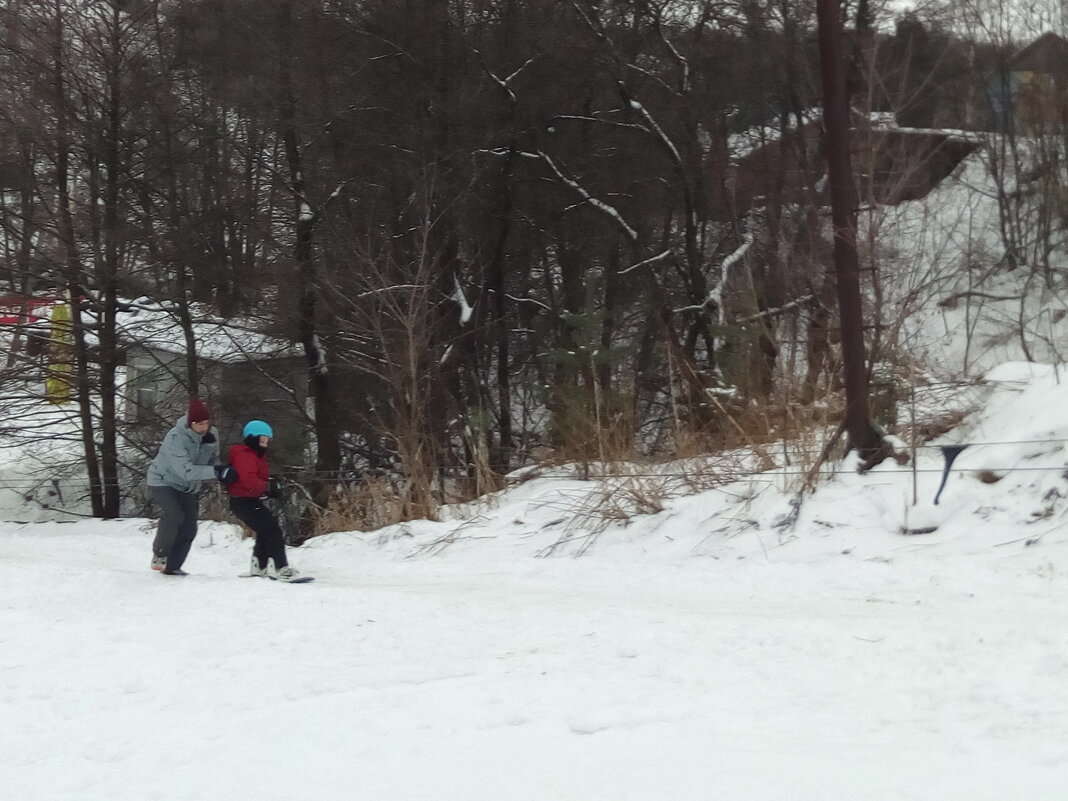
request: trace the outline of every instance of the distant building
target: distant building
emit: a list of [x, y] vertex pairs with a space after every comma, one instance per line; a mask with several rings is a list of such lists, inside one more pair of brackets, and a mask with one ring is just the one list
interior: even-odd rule
[[[306, 445], [308, 421], [305, 412], [307, 370], [301, 349], [291, 342], [259, 333], [246, 321], [199, 317], [192, 325], [197, 350], [200, 385], [197, 394], [209, 405], [224, 445], [239, 442], [242, 425], [253, 417], [269, 421], [276, 431], [276, 451], [297, 462]], [[188, 386], [185, 334], [174, 311], [161, 304], [138, 303], [118, 316], [118, 336], [125, 355], [126, 377], [122, 406], [124, 421], [148, 434], [164, 432], [184, 411], [191, 392]]]
[[[253, 417], [268, 420], [276, 431], [275, 453], [290, 464], [301, 464], [309, 439], [309, 420], [306, 410], [307, 367], [301, 348], [288, 340], [263, 334], [248, 320], [215, 318], [201, 308], [193, 309], [192, 331], [197, 355], [199, 387], [191, 391], [188, 380], [186, 336], [174, 306], [145, 299], [122, 302], [116, 321], [120, 366], [116, 404], [117, 422], [130, 440], [151, 445], [159, 440], [185, 410], [190, 394], [197, 394], [209, 405], [224, 445], [239, 442], [242, 425]], [[66, 309], [66, 300], [50, 295], [27, 296], [13, 294], [0, 296], [0, 353], [11, 363], [10, 376], [31, 386], [39, 379], [41, 395], [56, 402], [46, 387], [57, 366], [54, 335], [55, 311]], [[97, 361], [97, 339], [87, 315], [86, 346], [91, 366]]]
[[998, 132], [1037, 133], [1061, 129], [1068, 124], [1068, 40], [1054, 33], [1046, 33], [1013, 55], [1004, 70], [992, 78], [987, 87], [987, 95], [992, 117], [992, 127]]
[[[893, 113], [875, 112], [866, 115], [854, 110], [851, 121], [851, 138], [853, 165], [862, 193], [881, 204], [895, 204], [924, 197], [954, 171], [959, 163], [979, 146], [979, 137], [971, 132], [948, 129], [921, 129], [898, 126]], [[804, 124], [791, 130], [786, 142], [776, 128], [767, 126], [759, 131], [759, 138], [750, 132], [732, 138], [733, 159], [727, 170], [728, 184], [733, 192], [733, 205], [718, 212], [726, 218], [764, 204], [769, 187], [775, 187], [782, 202], [804, 204], [813, 200], [807, 184], [822, 172], [822, 124], [819, 109], [806, 111]], [[826, 182], [819, 181], [815, 198], [819, 202], [826, 202], [821, 188]]]

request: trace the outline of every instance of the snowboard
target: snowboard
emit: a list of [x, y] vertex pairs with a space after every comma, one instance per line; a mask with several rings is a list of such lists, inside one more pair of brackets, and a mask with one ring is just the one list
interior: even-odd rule
[[[315, 580], [315, 577], [305, 576], [301, 576], [293, 580], [286, 582], [279, 582], [281, 583], [296, 584], [305, 583], [309, 583]], [[238, 575], [238, 577], [243, 578], [257, 577], [260, 578], [267, 578], [274, 582], [278, 580], [271, 576], [264, 576], [254, 575], [250, 573], [243, 573]]]

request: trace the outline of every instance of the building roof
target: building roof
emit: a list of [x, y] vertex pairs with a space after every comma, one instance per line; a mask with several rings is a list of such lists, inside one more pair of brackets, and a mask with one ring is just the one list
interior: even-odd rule
[[[191, 305], [190, 310], [198, 357], [221, 363], [282, 358], [303, 358], [303, 349], [292, 341], [262, 333], [252, 319], [222, 319], [214, 316], [203, 306]], [[136, 346], [181, 356], [186, 353], [185, 337], [175, 304], [140, 298], [136, 300], [121, 300], [116, 322], [118, 340], [124, 347]], [[51, 330], [53, 309], [67, 302], [58, 296], [27, 296], [11, 294], [0, 296], [0, 341], [17, 327], [24, 333], [48, 337]], [[85, 329], [86, 341], [93, 346], [98, 344], [94, 326], [90, 325]], [[83, 314], [91, 324], [94, 312], [85, 310]]]
[[1068, 76], [1068, 41], [1054, 33], [1048, 32], [1020, 50], [1010, 60], [1009, 65], [1010, 71], [1023, 72], [1033, 72], [1063, 76]]
[[[299, 346], [287, 340], [267, 335], [257, 330], [250, 320], [233, 319], [225, 320], [209, 315], [204, 308], [193, 306], [190, 310], [193, 317], [193, 328], [198, 357], [221, 363], [230, 363], [277, 358], [299, 358], [303, 353]], [[118, 314], [117, 327], [120, 341], [128, 346], [135, 345], [180, 356], [186, 353], [185, 336], [174, 304], [142, 298], [127, 304]]]
[[[770, 120], [730, 134], [727, 143], [730, 161], [734, 163], [738, 163], [770, 144], [777, 143], [782, 137], [781, 127], [777, 119]], [[802, 126], [808, 126], [813, 123], [820, 121], [822, 117], [822, 109], [818, 107], [813, 107], [801, 111]], [[790, 131], [797, 130], [797, 118], [792, 113], [789, 117]]]

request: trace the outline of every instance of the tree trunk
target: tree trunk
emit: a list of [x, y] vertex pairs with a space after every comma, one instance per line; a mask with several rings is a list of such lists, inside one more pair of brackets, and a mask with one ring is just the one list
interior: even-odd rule
[[91, 508], [94, 516], [102, 518], [105, 514], [104, 496], [95, 440], [85, 331], [81, 316], [82, 282], [81, 262], [75, 235], [69, 188], [70, 174], [70, 144], [68, 100], [64, 64], [63, 40], [65, 25], [62, 0], [56, 0], [54, 20], [56, 26], [53, 54], [53, 80], [56, 93], [56, 178], [59, 212], [59, 232], [65, 256], [65, 277], [71, 308], [71, 324], [74, 346], [75, 386], [81, 424], [81, 435], [89, 483]]
[[178, 188], [174, 127], [169, 110], [164, 112], [160, 132], [163, 142], [165, 162], [161, 167], [166, 186], [167, 207], [171, 241], [168, 263], [175, 276], [177, 295], [177, 315], [185, 343], [186, 388], [191, 396], [199, 396], [199, 371], [198, 356], [190, 309], [190, 291], [186, 260], [189, 250], [185, 247], [187, 239], [183, 234], [183, 217], [187, 215]]
[[822, 82], [826, 150], [834, 232], [834, 257], [840, 321], [842, 357], [846, 397], [845, 427], [847, 435], [847, 450], [857, 450], [865, 459], [879, 447], [881, 438], [869, 420], [868, 387], [858, 260], [856, 245], [856, 197], [850, 155], [849, 132], [849, 105], [843, 56], [839, 0], [817, 0], [818, 34]]
[[23, 333], [26, 329], [31, 309], [30, 302], [37, 283], [37, 273], [31, 269], [31, 261], [33, 250], [33, 236], [36, 229], [35, 214], [35, 183], [33, 179], [33, 168], [34, 152], [29, 143], [23, 141], [20, 148], [23, 170], [24, 183], [20, 192], [20, 231], [17, 260], [18, 271], [17, 282], [13, 280], [13, 286], [17, 286], [23, 298], [19, 313], [19, 321], [13, 333], [6, 364], [9, 370], [15, 367], [18, 355], [22, 348]]
[[499, 203], [497, 210], [499, 229], [490, 266], [490, 287], [493, 291], [496, 343], [497, 398], [499, 409], [499, 464], [494, 467], [502, 472], [507, 472], [513, 445], [511, 410], [512, 399], [511, 392], [508, 310], [505, 276], [506, 249], [511, 227], [512, 200], [511, 180], [517, 153], [514, 140], [510, 145], [501, 171]]
[[100, 448], [104, 487], [104, 518], [119, 517], [121, 504], [116, 417], [116, 398], [118, 279], [121, 256], [119, 210], [120, 150], [122, 90], [121, 85], [121, 33], [122, 19], [119, 4], [115, 2], [111, 9], [108, 74], [106, 135], [104, 145], [105, 176], [103, 222], [103, 270], [99, 278], [100, 292], [99, 327], [98, 331], [100, 376], [99, 381], [101, 400], [101, 444]]
[[[295, 23], [292, 0], [284, 0], [280, 6], [279, 20], [282, 49], [280, 60], [280, 122], [294, 203], [295, 217], [294, 270], [298, 295], [298, 331], [308, 364], [310, 393], [313, 399], [317, 450], [316, 471], [312, 492], [313, 501], [322, 508], [326, 505], [333, 482], [340, 470], [341, 460], [338, 425], [327, 358], [319, 330], [317, 315], [319, 280], [313, 245], [313, 240], [317, 219], [305, 198], [305, 174], [297, 132], [295, 92], [292, 71], [293, 61], [292, 30]], [[310, 534], [310, 518], [304, 520], [304, 535]]]

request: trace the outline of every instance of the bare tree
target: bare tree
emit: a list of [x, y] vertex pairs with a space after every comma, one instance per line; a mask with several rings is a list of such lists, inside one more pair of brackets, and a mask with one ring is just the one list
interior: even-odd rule
[[839, 0], [817, 0], [826, 146], [832, 210], [835, 231], [834, 254], [846, 399], [845, 425], [848, 449], [857, 451], [866, 458], [879, 448], [881, 437], [870, 421], [868, 405], [868, 380], [856, 239], [856, 193], [850, 157], [849, 130], [850, 108], [842, 46], [841, 7]]

